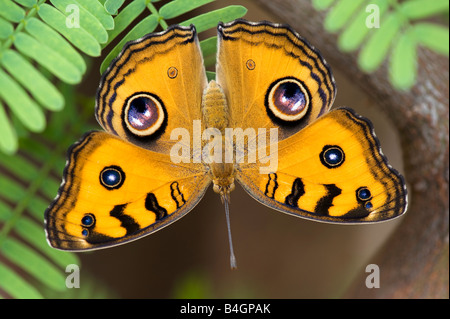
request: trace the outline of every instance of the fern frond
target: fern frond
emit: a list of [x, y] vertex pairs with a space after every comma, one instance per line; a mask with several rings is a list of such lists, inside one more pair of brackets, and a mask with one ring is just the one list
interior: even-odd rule
[[[20, 140], [20, 152], [14, 156], [0, 154], [0, 290], [9, 297], [22, 298], [36, 298], [42, 296], [41, 287], [62, 293], [68, 292], [65, 283], [66, 276], [65, 269], [68, 264], [80, 264], [76, 254], [55, 250], [48, 245], [45, 238], [43, 223], [43, 213], [56, 194], [60, 183], [60, 175], [65, 164], [64, 157], [67, 147], [85, 131], [94, 128], [89, 123], [87, 119], [91, 117], [90, 111], [84, 113], [76, 109], [73, 102], [77, 99], [73, 92], [73, 88], [63, 85], [60, 89], [68, 101], [67, 107], [64, 113], [53, 113], [50, 118], [48, 127], [40, 136], [32, 135]], [[89, 110], [92, 105], [92, 99], [89, 104]]]
[[32, 132], [41, 132], [46, 126], [44, 110], [57, 111], [61, 110], [64, 105], [63, 97], [54, 84], [52, 79], [53, 75], [62, 82], [73, 84], [79, 83], [86, 71], [86, 65], [82, 55], [93, 56], [99, 56], [101, 52], [101, 44], [108, 42], [108, 30], [114, 29], [114, 19], [98, 0], [51, 0], [49, 5], [45, 0], [0, 0], [0, 100], [1, 104], [0, 121], [3, 125], [0, 128], [0, 151], [10, 154], [16, 152], [18, 147], [16, 132], [19, 128], [13, 119], [18, 118], [26, 129]]
[[[388, 69], [390, 82], [396, 89], [403, 90], [410, 89], [416, 81], [417, 73], [417, 46], [423, 46], [442, 55], [449, 56], [449, 31], [448, 27], [434, 23], [419, 21], [423, 19], [428, 19], [443, 14], [448, 14], [449, 4], [448, 0], [409, 0], [401, 2], [385, 0], [313, 0], [312, 4], [318, 10], [330, 9], [324, 21], [324, 28], [330, 32], [339, 32], [338, 41], [339, 48], [345, 52], [351, 52], [359, 49], [358, 64], [363, 71], [370, 73], [378, 69], [384, 61], [388, 60]], [[367, 22], [372, 17], [379, 20], [379, 25], [375, 26]]]
[[[126, 42], [137, 39], [155, 30], [159, 25], [165, 30], [170, 20], [213, 1], [214, 0], [176, 0], [168, 2], [157, 10], [152, 4], [158, 1], [135, 0], [123, 7], [125, 0], [50, 0], [48, 4], [43, 0], [1, 0], [0, 8], [0, 87], [5, 87], [0, 93], [0, 102], [4, 102], [0, 108], [1, 137], [0, 150], [9, 154], [16, 152], [18, 147], [16, 131], [21, 127], [13, 119], [18, 118], [25, 129], [35, 132], [41, 132], [46, 126], [44, 109], [56, 112], [64, 107], [64, 99], [51, 79], [54, 75], [60, 81], [71, 84], [78, 84], [87, 70], [83, 55], [95, 57], [120, 34], [131, 25], [144, 10], [148, 9], [149, 15], [140, 20], [107, 55], [101, 66], [101, 73], [105, 70], [111, 61], [120, 51]], [[245, 15], [246, 9], [241, 6], [229, 6], [193, 18], [183, 23], [187, 24], [194, 23], [197, 27], [197, 31], [201, 32], [216, 26], [219, 21], [227, 22]], [[212, 38], [202, 43], [206, 66], [214, 64], [215, 44]], [[49, 72], [50, 76], [45, 75], [40, 66]]]
[[[136, 0], [121, 10], [115, 19], [116, 29], [110, 33], [110, 37], [109, 42], [124, 30], [127, 25], [131, 24], [133, 20], [147, 8], [150, 14], [144, 18], [130, 31], [121, 40], [110, 52], [104, 60], [100, 68], [100, 73], [104, 72], [111, 62], [119, 53], [126, 42], [135, 40], [155, 30], [159, 25], [166, 30], [170, 22], [169, 20], [191, 11], [213, 1], [214, 0], [176, 0], [166, 3], [158, 10], [153, 6], [152, 2], [145, 4], [145, 0]], [[181, 25], [186, 25], [195, 24], [198, 34], [216, 26], [221, 21], [225, 23], [244, 16], [248, 10], [245, 7], [237, 5], [231, 5], [223, 8], [205, 13], [179, 23]], [[202, 50], [207, 49], [207, 52], [203, 51], [206, 66], [212, 65], [215, 61], [207, 60], [206, 57], [215, 54], [216, 50], [212, 40], [208, 39], [207, 46], [202, 45]]]

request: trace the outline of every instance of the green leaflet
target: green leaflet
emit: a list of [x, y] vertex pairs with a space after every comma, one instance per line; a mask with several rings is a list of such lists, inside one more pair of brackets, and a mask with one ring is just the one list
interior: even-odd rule
[[[0, 153], [0, 159], [4, 167], [11, 173], [15, 174], [16, 178], [20, 178], [24, 183], [28, 180], [33, 180], [39, 178], [39, 168], [37, 167], [31, 162], [25, 158], [19, 157], [4, 157]], [[41, 190], [44, 194], [48, 196], [48, 199], [52, 199], [55, 195], [59, 187], [60, 181], [53, 178], [47, 178], [42, 181]], [[53, 155], [48, 154], [49, 157]], [[23, 196], [25, 195], [23, 192]]]
[[32, 100], [29, 97], [23, 89], [9, 76], [0, 69], [0, 95], [8, 104], [10, 108], [21, 122], [30, 130], [36, 132], [41, 132], [45, 127], [46, 121], [43, 113], [40, 107]]
[[427, 0], [414, 0], [410, 1], [401, 2], [400, 6], [399, 11], [403, 14], [410, 19], [417, 19], [426, 18], [437, 14], [441, 12], [447, 11], [448, 13], [449, 4], [448, 0], [435, 0], [431, 1]]
[[99, 1], [87, 0], [77, 0], [78, 3], [94, 16], [103, 25], [104, 29], [109, 30], [110, 30], [114, 29], [114, 20], [112, 16], [105, 9]]
[[[74, 254], [53, 249], [47, 244], [42, 223], [43, 213], [56, 194], [60, 181], [53, 177], [52, 171], [60, 175], [64, 166], [65, 159], [62, 155], [69, 144], [76, 140], [87, 128], [85, 115], [81, 108], [74, 109], [75, 99], [72, 86], [61, 85], [60, 88], [68, 102], [66, 112], [53, 113], [47, 130], [52, 129], [51, 140], [44, 133], [39, 140], [34, 138], [24, 138], [21, 142], [21, 152], [15, 156], [0, 154], [0, 170], [9, 174], [0, 174], [0, 253], [2, 260], [8, 260], [8, 264], [0, 265], [0, 289], [15, 298], [37, 298], [50, 291], [59, 291], [58, 295], [52, 295], [59, 298], [71, 293], [65, 288], [65, 267], [70, 264], [79, 265], [79, 258]], [[22, 270], [18, 274], [10, 268], [9, 263]], [[65, 142], [61, 142], [61, 137], [66, 135]], [[88, 294], [94, 291], [89, 289]], [[36, 286], [35, 281], [40, 281]], [[53, 124], [58, 121], [58, 125]], [[4, 280], [4, 276], [9, 277]]]
[[0, 142], [0, 150], [8, 154], [12, 154], [16, 152], [18, 147], [17, 138], [16, 134], [8, 119], [3, 106], [0, 102], [0, 137], [1, 135]]
[[83, 29], [91, 35], [96, 39], [98, 43], [106, 43], [108, 39], [108, 33], [98, 19], [75, 0], [50, 0], [53, 5], [62, 13], [66, 16], [66, 28], [71, 29]]
[[114, 15], [117, 14], [118, 9], [122, 6], [125, 0], [107, 0], [106, 2], [105, 0], [104, 6], [105, 10], [110, 14]]
[[128, 5], [122, 10], [120, 12], [114, 19], [115, 27], [114, 29], [108, 32], [109, 36], [109, 42], [110, 42], [127, 27], [143, 12], [146, 7], [145, 0], [135, 0]]
[[65, 290], [65, 277], [60, 270], [59, 270], [40, 255], [38, 253], [22, 243], [12, 238], [7, 238], [0, 248], [1, 253], [12, 262], [19, 266], [23, 270], [37, 279], [43, 284], [54, 290], [61, 291]]
[[434, 51], [444, 55], [449, 55], [449, 29], [437, 24], [424, 22], [414, 25], [414, 32], [416, 37], [419, 44], [424, 46]]
[[345, 25], [356, 10], [363, 4], [365, 0], [341, 0], [334, 6], [332, 8], [327, 15], [324, 22], [324, 26], [326, 30], [330, 32], [334, 32], [340, 29]]
[[[374, 19], [384, 16], [385, 13], [389, 5], [388, 0], [374, 0], [372, 5], [376, 5], [376, 7], [372, 6], [363, 6], [359, 11], [346, 26], [345, 25], [342, 32], [338, 38], [338, 45], [341, 50], [345, 52], [350, 52], [355, 50], [359, 48], [368, 34], [372, 31], [374, 27], [373, 25], [376, 21]], [[379, 12], [375, 12], [376, 9]], [[379, 16], [377, 17], [377, 13]], [[369, 29], [368, 24], [370, 27]]]
[[41, 223], [37, 223], [29, 218], [25, 217], [19, 220], [16, 225], [15, 230], [26, 242], [35, 248], [41, 253], [47, 257], [52, 261], [58, 266], [64, 269], [67, 265], [72, 264], [80, 264], [79, 258], [75, 254], [54, 249], [50, 247], [46, 241], [44, 230]]
[[399, 30], [401, 25], [401, 17], [395, 13], [391, 13], [386, 19], [381, 21], [380, 28], [376, 29], [372, 29], [373, 33], [363, 47], [358, 57], [358, 62], [361, 69], [367, 72], [371, 72], [378, 68], [385, 58], [394, 38]]
[[66, 38], [75, 46], [83, 52], [91, 56], [99, 56], [101, 50], [100, 45], [94, 37], [84, 29], [72, 27], [73, 28], [68, 28], [66, 24], [66, 16], [52, 6], [46, 4], [42, 4], [38, 12], [39, 15], [45, 22], [56, 30]]
[[41, 294], [28, 282], [16, 273], [4, 265], [5, 264], [0, 263], [0, 278], [2, 279], [0, 282], [0, 288], [1, 288], [12, 297], [18, 299], [39, 299], [43, 298]]
[[[324, 21], [324, 28], [331, 32], [342, 30], [338, 38], [338, 47], [346, 53], [360, 49], [358, 60], [359, 67], [366, 72], [374, 72], [387, 58], [389, 62], [389, 78], [392, 85], [398, 89], [408, 89], [414, 85], [417, 71], [417, 61], [411, 61], [418, 58], [415, 52], [417, 45], [421, 45], [440, 54], [449, 55], [448, 26], [427, 22], [418, 22], [417, 19], [428, 19], [433, 18], [438, 19], [444, 15], [448, 16], [449, 2], [445, 0], [430, 1], [426, 0], [406, 0], [402, 1], [378, 0], [359, 0], [355, 1], [347, 0], [312, 0], [313, 6], [319, 10], [330, 8]], [[407, 54], [403, 60], [400, 54]]]
[[53, 29], [46, 24], [36, 18], [32, 18], [27, 21], [25, 28], [25, 30], [37, 40], [59, 54], [72, 64], [83, 74], [86, 70], [86, 64], [84, 60], [78, 52], [58, 33]]
[[0, 1], [0, 16], [2, 16], [7, 20], [18, 23], [19, 21], [23, 19], [25, 15], [25, 11], [19, 6], [10, 0], [4, 0]]
[[203, 273], [189, 272], [180, 278], [179, 282], [175, 288], [173, 293], [173, 297], [177, 299], [189, 298], [196, 299], [208, 298], [208, 296], [211, 296], [211, 290], [210, 281]]
[[390, 80], [394, 87], [401, 90], [411, 87], [414, 83], [416, 78], [417, 72], [416, 42], [411, 30], [409, 30], [400, 37], [394, 45], [390, 61], [389, 74]]
[[16, 37], [14, 44], [21, 53], [30, 57], [43, 66], [56, 76], [63, 81], [72, 84], [80, 83], [82, 74], [75, 66], [57, 52], [40, 43], [25, 33], [18, 33]]
[[[70, 264], [79, 264], [80, 262], [78, 256], [71, 253], [53, 249], [47, 243], [45, 237], [44, 230], [41, 223], [39, 223], [27, 217], [23, 217], [18, 220], [14, 228], [18, 235], [22, 237], [26, 242], [38, 250], [38, 251], [46, 256], [57, 265], [63, 268]], [[12, 215], [8, 208], [0, 202], [0, 222], [5, 222], [8, 220], [12, 219]]]
[[189, 26], [190, 24], [194, 24], [198, 33], [205, 31], [209, 29], [217, 26], [220, 21], [225, 23], [244, 16], [248, 10], [245, 7], [237, 5], [231, 5], [226, 7], [216, 10], [205, 13], [180, 23], [180, 25], [185, 26]]
[[215, 72], [210, 71], [206, 71], [207, 79], [209, 81], [214, 80], [216, 76]]
[[114, 47], [104, 60], [100, 68], [101, 73], [103, 73], [109, 65], [113, 59], [117, 56], [127, 42], [138, 39], [146, 34], [154, 31], [158, 24], [157, 16], [151, 15], [145, 18], [138, 23], [119, 43], [119, 44]]
[[215, 55], [217, 50], [217, 36], [214, 36], [200, 42], [200, 46], [202, 50], [203, 56], [206, 57], [210, 55]]
[[170, 2], [169, 2], [159, 9], [159, 13], [163, 19], [171, 19], [197, 8], [201, 6], [214, 1], [215, 0], [175, 0]]
[[335, 0], [312, 0], [312, 4], [315, 9], [318, 10], [323, 10], [328, 8], [334, 1]]
[[[213, 27], [217, 26], [219, 21], [227, 22], [243, 16], [247, 11], [246, 7], [238, 6], [229, 6], [224, 8], [209, 12], [183, 22], [179, 24], [186, 26], [194, 24], [199, 33]], [[137, 39], [155, 30], [158, 24], [158, 17], [153, 14], [146, 17], [131, 30], [111, 51], [104, 60], [100, 68], [100, 72], [103, 73], [115, 57], [119, 54], [126, 42]], [[126, 25], [138, 15], [137, 11], [143, 10], [144, 5], [143, 1], [135, 1], [122, 10], [115, 19], [119, 32], [114, 31], [109, 34], [112, 39], [121, 31], [122, 27]], [[210, 1], [206, 0], [187, 1], [183, 0], [177, 0], [167, 4], [161, 8], [160, 15], [165, 18], [164, 13], [171, 17], [177, 15], [178, 10], [183, 10], [182, 13], [189, 11]], [[136, 6], [136, 10], [127, 9], [132, 5]]]
[[5, 39], [12, 34], [14, 29], [13, 28], [12, 24], [9, 22], [0, 17], [0, 39]]
[[37, 3], [37, 0], [15, 0], [15, 2], [20, 4], [26, 7], [31, 7]]
[[21, 83], [33, 96], [36, 100], [49, 110], [56, 111], [61, 110], [64, 105], [64, 101], [63, 97], [51, 82], [49, 81], [26, 60], [19, 54], [9, 49], [8, 51], [4, 52], [1, 59], [5, 69]]

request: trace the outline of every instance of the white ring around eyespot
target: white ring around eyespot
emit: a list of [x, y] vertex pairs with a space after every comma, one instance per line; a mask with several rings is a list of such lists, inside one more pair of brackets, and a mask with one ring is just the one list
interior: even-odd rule
[[[308, 92], [302, 83], [297, 80], [293, 78], [285, 78], [273, 84], [268, 95], [267, 102], [269, 108], [275, 116], [282, 120], [287, 121], [296, 121], [301, 119], [307, 112], [310, 106], [310, 100]], [[294, 115], [290, 115], [283, 113], [274, 105], [273, 100], [273, 96], [277, 88], [282, 84], [287, 82], [291, 82], [297, 84], [305, 97], [305, 106], [303, 110], [298, 114]]]
[[[140, 93], [132, 96], [128, 100], [124, 112], [124, 120], [127, 127], [130, 132], [140, 137], [150, 136], [158, 130], [164, 122], [165, 114], [163, 107], [160, 102], [153, 96], [149, 94], [144, 93]], [[148, 128], [143, 130], [139, 130], [135, 128], [129, 123], [128, 118], [128, 113], [131, 102], [135, 99], [141, 97], [145, 97], [151, 99], [155, 104], [157, 108], [159, 116], [157, 120], [152, 126]]]

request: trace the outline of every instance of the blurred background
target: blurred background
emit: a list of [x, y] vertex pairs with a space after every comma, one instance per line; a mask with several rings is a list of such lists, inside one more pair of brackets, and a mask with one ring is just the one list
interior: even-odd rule
[[[152, 13], [146, 8], [106, 46], [99, 57], [84, 57], [87, 67], [79, 84], [62, 84], [44, 68], [37, 66], [58, 87], [66, 102], [65, 109], [56, 113], [46, 112], [48, 126], [43, 134], [30, 132], [20, 124], [20, 117], [5, 107], [5, 113], [11, 118], [19, 143], [17, 149], [9, 155], [0, 152], [0, 295], [9, 298], [29, 297], [22, 291], [31, 291], [31, 296], [80, 298], [298, 298], [341, 298], [356, 280], [364, 280], [366, 265], [376, 262], [373, 257], [382, 245], [389, 245], [390, 235], [403, 223], [403, 218], [374, 225], [330, 225], [296, 218], [268, 208], [254, 201], [239, 185], [231, 195], [231, 228], [238, 268], [231, 271], [229, 263], [229, 251], [224, 208], [218, 196], [210, 189], [196, 207], [182, 219], [156, 233], [125, 245], [98, 251], [57, 256], [25, 235], [27, 228], [21, 224], [20, 219], [27, 219], [35, 225], [43, 225], [36, 207], [42, 208], [41, 215], [56, 193], [63, 168], [65, 150], [88, 129], [101, 129], [94, 119], [94, 98], [100, 79], [99, 69], [105, 57], [137, 23]], [[403, 173], [404, 169], [401, 141], [395, 123], [376, 107], [378, 101], [368, 95], [334, 63], [333, 58], [323, 56], [330, 63], [339, 90], [333, 107], [348, 106], [372, 121], [384, 152], [393, 167]], [[167, 21], [167, 25], [179, 23], [208, 12], [234, 5], [244, 6], [247, 10], [243, 18], [253, 21], [266, 20], [283, 23], [287, 22], [256, 1], [237, 1], [221, 0], [212, 2]], [[49, 263], [61, 276], [54, 275], [54, 281], [65, 279], [64, 266], [65, 261], [80, 265], [81, 289], [70, 289], [45, 281], [39, 273], [43, 271], [53, 275], [53, 271], [39, 265]], [[22, 177], [16, 168], [24, 160], [41, 173], [42, 185], [35, 185], [30, 177]], [[84, 123], [70, 123], [69, 133], [55, 136], [55, 132], [64, 132], [64, 120], [60, 118], [73, 116]], [[215, 35], [215, 28], [199, 34], [201, 41]], [[154, 2], [154, 9], [158, 10], [170, 1]], [[381, 289], [389, 289], [389, 282], [384, 282], [381, 268]], [[17, 258], [17, 254], [35, 265], [27, 266]], [[53, 163], [42, 174], [42, 167], [46, 167], [50, 155]], [[23, 189], [22, 195], [11, 195], [17, 187]], [[118, 10], [119, 14], [132, 1], [127, 1]], [[26, 13], [30, 11], [20, 1], [16, 1]], [[313, 45], [318, 41], [314, 37], [306, 39]], [[41, 267], [41, 271], [32, 271], [33, 267]], [[43, 241], [42, 233], [35, 239]], [[5, 97], [2, 106], [9, 105]], [[13, 73], [5, 66], [6, 71], [14, 77]], [[0, 21], [9, 21], [4, 15]], [[31, 286], [21, 290], [20, 285]], [[53, 116], [59, 116], [58, 120], [52, 121]], [[36, 65], [32, 57], [26, 58]]]

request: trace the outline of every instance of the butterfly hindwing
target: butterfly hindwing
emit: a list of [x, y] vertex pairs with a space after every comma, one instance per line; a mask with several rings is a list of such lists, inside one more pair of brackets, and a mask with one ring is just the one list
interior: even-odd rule
[[120, 244], [154, 232], [178, 219], [191, 210], [202, 197], [210, 181], [201, 164], [186, 165], [173, 163], [169, 156], [142, 149], [105, 132], [90, 132], [70, 149], [63, 182], [56, 198], [45, 214], [48, 241], [53, 247], [66, 250], [82, 250], [93, 249]]
[[402, 176], [390, 166], [382, 153], [371, 124], [367, 119], [355, 114], [352, 110], [341, 108], [328, 113], [296, 134], [278, 143], [278, 167], [275, 171], [262, 174], [260, 170], [260, 164], [242, 164], [238, 170], [238, 179], [245, 189], [260, 202], [278, 210], [298, 216], [322, 221], [342, 223], [374, 222], [397, 217], [405, 212], [407, 203], [405, 183]]

